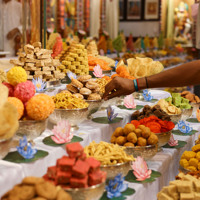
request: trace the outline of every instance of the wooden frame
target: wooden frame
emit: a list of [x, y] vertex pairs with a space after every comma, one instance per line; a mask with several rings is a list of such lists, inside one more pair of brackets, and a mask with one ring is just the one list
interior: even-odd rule
[[[161, 0], [119, 0], [120, 5], [118, 6], [122, 5], [122, 1], [124, 5], [124, 12], [121, 11], [122, 14], [123, 12], [123, 17], [122, 15], [119, 17], [120, 21], [158, 21], [160, 20], [161, 10]], [[145, 18], [145, 6], [147, 1], [154, 1], [158, 2], [158, 14], [157, 18]], [[130, 2], [140, 2], [141, 8], [140, 13], [140, 17], [138, 16], [133, 17], [135, 16], [130, 16], [128, 12], [127, 14], [128, 7], [131, 5]], [[119, 9], [123, 9], [121, 8], [119, 7]]]
[[150, 19], [159, 20], [159, 11], [160, 7], [159, 4], [159, 0], [146, 0], [145, 2], [144, 17], [145, 21], [146, 19], [148, 20]]

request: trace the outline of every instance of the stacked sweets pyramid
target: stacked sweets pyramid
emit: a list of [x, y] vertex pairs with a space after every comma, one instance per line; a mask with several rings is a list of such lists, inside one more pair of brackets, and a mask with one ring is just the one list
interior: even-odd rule
[[54, 81], [62, 79], [65, 77], [65, 73], [61, 72], [58, 67], [60, 64], [59, 60], [53, 59], [51, 56], [52, 52], [51, 50], [43, 49], [41, 48], [41, 44], [40, 42], [36, 42], [32, 44], [33, 45], [28, 44], [24, 46], [24, 52], [19, 52], [18, 55], [19, 55], [18, 60], [10, 60], [10, 63], [14, 64], [14, 65], [23, 67], [26, 71], [29, 80], [31, 80], [34, 78], [40, 78], [44, 80], [45, 81]]
[[62, 65], [58, 67], [61, 71], [66, 73], [66, 72], [70, 71], [76, 74], [77, 75], [85, 75], [89, 74], [88, 58], [87, 51], [84, 45], [75, 43], [72, 43], [69, 48], [67, 53], [66, 54], [65, 58], [62, 62]]

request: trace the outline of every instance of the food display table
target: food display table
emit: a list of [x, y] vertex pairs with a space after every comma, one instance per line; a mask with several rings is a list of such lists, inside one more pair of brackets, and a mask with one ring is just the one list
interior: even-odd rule
[[[128, 181], [128, 186], [135, 189], [135, 194], [131, 196], [127, 196], [127, 199], [134, 200], [146, 200], [147, 198], [151, 200], [156, 200], [156, 196], [163, 186], [168, 185], [169, 181], [174, 180], [176, 175], [178, 174], [179, 162], [181, 155], [185, 150], [189, 150], [194, 144], [195, 139], [197, 139], [199, 133], [200, 123], [191, 124], [192, 128], [199, 131], [191, 136], [180, 136], [174, 135], [174, 138], [180, 140], [188, 142], [183, 148], [179, 149], [171, 149], [165, 148], [161, 151], [156, 154], [148, 163], [149, 168], [158, 171], [162, 174], [160, 178], [157, 178], [155, 182], [142, 184], [140, 183], [129, 183]], [[16, 184], [20, 183], [22, 179], [26, 176], [43, 176], [46, 172], [49, 166], [55, 165], [57, 159], [61, 157], [66, 154], [65, 146], [59, 147], [54, 147], [48, 146], [42, 143], [43, 138], [51, 134], [52, 125], [48, 123], [48, 127], [43, 134], [34, 140], [35, 146], [38, 149], [48, 151], [49, 155], [44, 158], [38, 160], [34, 162], [26, 164], [17, 164], [0, 160], [0, 197], [6, 192], [10, 189]], [[130, 119], [131, 115], [134, 111], [120, 109], [114, 105], [115, 112], [119, 113], [118, 115], [124, 119], [121, 122], [113, 124], [98, 124], [89, 120], [84, 121], [83, 123], [79, 125], [79, 130], [74, 133], [83, 139], [82, 144], [84, 147], [94, 140], [97, 142], [104, 141], [109, 142], [112, 134], [115, 129], [120, 126], [124, 126]], [[170, 94], [164, 91], [158, 90], [151, 90], [151, 94], [153, 95], [154, 99], [161, 99], [169, 97]], [[92, 115], [96, 116], [106, 116], [106, 111], [99, 111]], [[136, 100], [137, 105], [154, 105], [151, 103], [145, 102]], [[56, 93], [58, 89], [64, 89], [66, 85], [63, 85], [52, 92], [48, 92], [48, 94], [53, 95]]]

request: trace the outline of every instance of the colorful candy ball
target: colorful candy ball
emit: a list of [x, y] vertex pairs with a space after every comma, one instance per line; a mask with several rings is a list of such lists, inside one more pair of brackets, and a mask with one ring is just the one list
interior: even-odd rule
[[4, 82], [2, 83], [3, 85], [4, 83], [5, 87], [6, 85], [9, 90], [9, 97], [13, 97], [14, 95], [14, 88], [10, 83]]
[[55, 107], [54, 101], [53, 101], [52, 97], [49, 96], [45, 94], [39, 94], [33, 97], [27, 102], [26, 106], [26, 110], [28, 117], [29, 117], [34, 120], [44, 120], [48, 118], [50, 114], [54, 111]]
[[15, 97], [8, 97], [7, 101], [8, 99], [8, 103], [9, 102], [14, 105], [17, 109], [18, 113], [18, 120], [23, 116], [24, 112], [24, 106], [21, 100]]
[[10, 84], [14, 86], [15, 86], [20, 83], [27, 81], [27, 74], [25, 70], [21, 67], [16, 66], [12, 68], [8, 71], [7, 75], [7, 79]]
[[24, 103], [28, 101], [32, 97], [35, 95], [35, 88], [34, 84], [30, 81], [27, 81], [25, 82], [20, 83], [15, 87], [14, 92], [14, 96], [18, 98]]

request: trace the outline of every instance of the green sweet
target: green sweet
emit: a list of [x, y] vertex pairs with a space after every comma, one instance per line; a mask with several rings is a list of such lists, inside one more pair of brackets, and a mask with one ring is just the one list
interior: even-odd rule
[[189, 104], [189, 100], [187, 99], [182, 97], [182, 103], [186, 103]]
[[173, 105], [176, 105], [174, 106], [179, 107], [181, 103], [182, 100], [181, 97], [174, 97], [172, 101]]
[[172, 102], [172, 97], [169, 97], [165, 99], [167, 102]]
[[186, 103], [181, 103], [180, 106], [181, 109], [190, 109], [191, 107], [191, 105]]
[[181, 97], [180, 93], [173, 93], [171, 94], [172, 98], [179, 97]]

